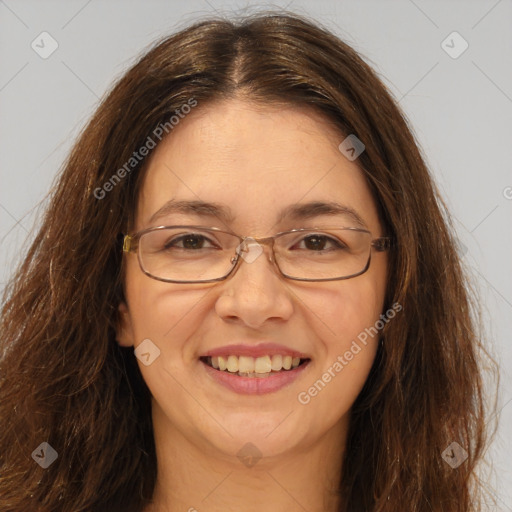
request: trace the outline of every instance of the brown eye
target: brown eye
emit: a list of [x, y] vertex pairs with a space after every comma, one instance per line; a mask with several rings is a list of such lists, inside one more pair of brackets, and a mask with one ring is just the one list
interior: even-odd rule
[[[192, 250], [202, 249], [204, 244], [208, 239], [202, 235], [192, 234], [186, 234], [172, 239], [165, 243], [164, 248], [167, 249], [174, 247]], [[181, 243], [181, 246], [177, 245]]]
[[[301, 243], [304, 243], [305, 249], [313, 251], [321, 252], [325, 250], [341, 249], [346, 248], [346, 247], [341, 241], [334, 238], [326, 235], [316, 234], [312, 234], [305, 237], [301, 240]], [[332, 244], [330, 249], [328, 244]], [[328, 247], [326, 249], [326, 244]]]

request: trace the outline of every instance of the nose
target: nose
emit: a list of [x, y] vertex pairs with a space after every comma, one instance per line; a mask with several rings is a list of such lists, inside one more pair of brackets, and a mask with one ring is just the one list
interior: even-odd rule
[[248, 237], [237, 251], [240, 255], [238, 265], [233, 274], [226, 281], [222, 282], [222, 291], [217, 299], [215, 308], [218, 315], [226, 321], [239, 322], [253, 328], [259, 328], [269, 321], [283, 321], [289, 319], [294, 310], [290, 292], [284, 278], [280, 274], [273, 261], [271, 243], [260, 243]]

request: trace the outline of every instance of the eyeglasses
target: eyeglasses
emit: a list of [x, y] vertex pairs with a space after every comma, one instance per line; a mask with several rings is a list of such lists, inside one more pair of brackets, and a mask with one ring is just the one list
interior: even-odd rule
[[370, 265], [372, 247], [380, 253], [391, 248], [391, 237], [373, 238], [370, 231], [356, 227], [320, 228], [301, 228], [279, 233], [267, 238], [242, 237], [214, 227], [206, 228], [201, 226], [179, 225], [152, 227], [124, 237], [123, 248], [124, 253], [137, 252], [139, 264], [143, 273], [157, 280], [174, 283], [201, 283], [222, 281], [233, 273], [242, 258], [248, 263], [252, 263], [263, 251], [263, 245], [269, 245], [271, 249], [270, 261], [285, 278], [301, 281], [327, 281], [353, 278], [366, 272]]

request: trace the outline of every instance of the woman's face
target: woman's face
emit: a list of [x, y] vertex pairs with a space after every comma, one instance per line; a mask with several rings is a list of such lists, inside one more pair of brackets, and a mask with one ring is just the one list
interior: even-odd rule
[[[144, 355], [138, 363], [152, 396], [154, 428], [218, 458], [242, 454], [250, 441], [263, 456], [275, 456], [310, 446], [329, 435], [339, 438], [346, 431], [350, 409], [367, 377], [377, 350], [378, 336], [361, 343], [361, 333], [376, 323], [382, 313], [386, 281], [386, 253], [373, 251], [369, 270], [352, 279], [322, 282], [301, 282], [283, 278], [269, 260], [269, 246], [258, 257], [242, 259], [236, 272], [222, 282], [194, 284], [177, 284], [158, 281], [142, 273], [135, 253], [126, 254], [125, 301], [119, 308], [122, 314], [117, 336], [120, 345], [142, 347]], [[240, 99], [200, 105], [177, 125], [169, 136], [154, 150], [140, 194], [133, 232], [157, 225], [197, 225], [229, 229], [242, 236], [265, 237], [286, 230], [327, 225], [358, 227], [355, 217], [347, 213], [322, 214], [309, 218], [297, 219], [279, 216], [286, 207], [314, 202], [336, 202], [357, 213], [374, 237], [384, 236], [370, 191], [356, 161], [349, 161], [337, 148], [344, 138], [318, 114], [295, 108], [257, 107]], [[279, 356], [294, 355], [310, 360], [293, 370], [284, 370], [268, 377], [243, 377], [207, 366], [207, 355], [242, 356], [237, 362], [265, 368], [268, 358], [279, 367]], [[231, 221], [203, 212], [174, 212], [169, 207], [160, 215], [154, 216], [169, 200], [214, 203], [232, 215]]]

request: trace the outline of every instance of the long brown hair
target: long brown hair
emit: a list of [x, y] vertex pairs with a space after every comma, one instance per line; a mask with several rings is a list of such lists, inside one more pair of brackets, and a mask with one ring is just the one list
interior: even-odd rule
[[[147, 168], [147, 158], [118, 173], [157, 128], [193, 98], [199, 108], [208, 102], [238, 96], [263, 104], [304, 105], [326, 115], [344, 135], [355, 134], [367, 147], [357, 160], [375, 196], [386, 232], [395, 239], [391, 254], [385, 311], [395, 302], [403, 306], [403, 312], [387, 324], [371, 373], [353, 407], [346, 451], [339, 456], [344, 468], [339, 487], [343, 511], [466, 512], [480, 510], [481, 484], [475, 473], [488, 439], [480, 355], [487, 355], [476, 331], [473, 309], [446, 211], [403, 114], [379, 78], [353, 49], [322, 27], [299, 16], [275, 12], [256, 15], [236, 21], [211, 19], [199, 22], [157, 43], [115, 84], [80, 135], [54, 187], [41, 226], [25, 258], [5, 291], [1, 320], [0, 403], [0, 509], [5, 512], [36, 511], [141, 511], [151, 498], [156, 478], [156, 461], [150, 410], [150, 395], [137, 366], [133, 351], [121, 348], [114, 337], [118, 305], [123, 298], [121, 236], [132, 223], [143, 171]], [[45, 470], [35, 463], [30, 454], [44, 441], [55, 449], [59, 457]], [[454, 470], [441, 455], [455, 441], [467, 452], [467, 459]]]

